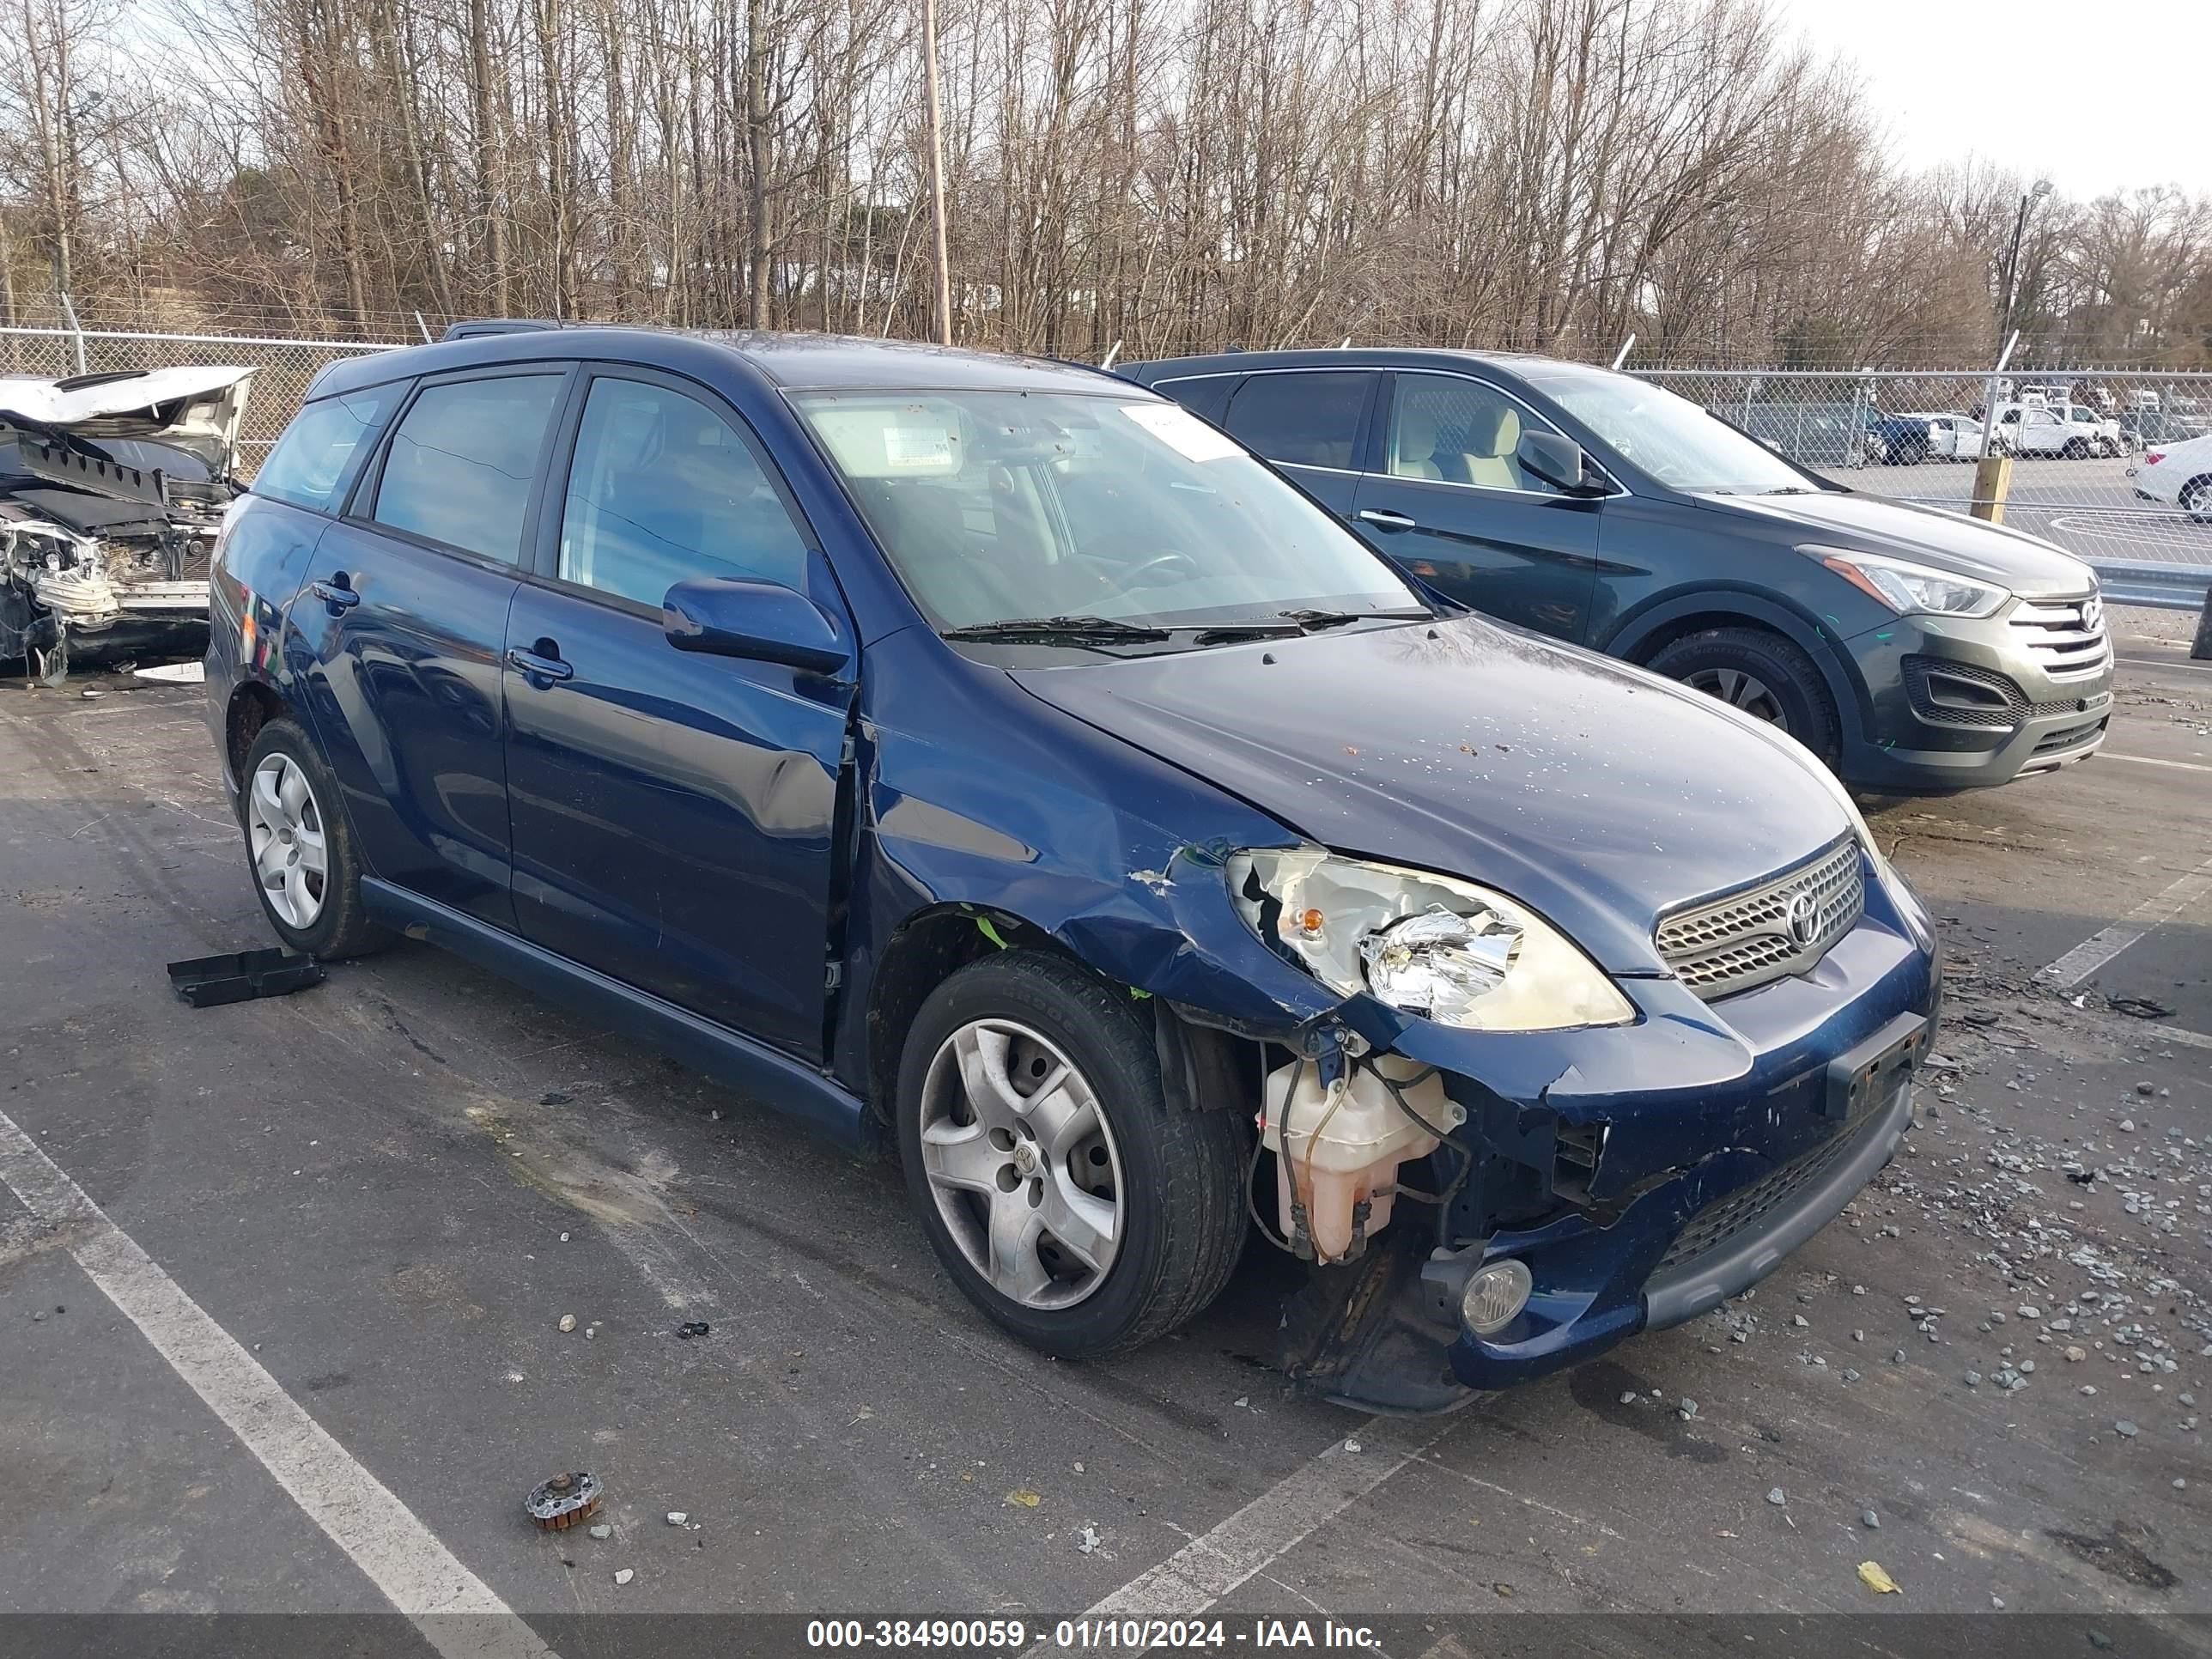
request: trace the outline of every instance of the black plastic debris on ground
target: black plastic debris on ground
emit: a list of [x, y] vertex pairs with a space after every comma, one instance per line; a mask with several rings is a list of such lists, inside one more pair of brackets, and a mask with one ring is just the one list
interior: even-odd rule
[[2106, 1000], [2108, 1006], [2117, 1012], [2133, 1018], [2148, 1020], [2162, 1019], [2172, 1016], [2177, 1012], [2174, 1008], [2143, 997], [2119, 995], [2108, 995]]
[[167, 970], [173, 990], [192, 1006], [204, 1008], [269, 996], [285, 995], [324, 981], [325, 969], [307, 955], [272, 948], [170, 963]]
[[707, 1322], [686, 1322], [679, 1326], [676, 1334], [679, 1339], [688, 1340], [696, 1337], [705, 1337], [709, 1334], [710, 1327]]

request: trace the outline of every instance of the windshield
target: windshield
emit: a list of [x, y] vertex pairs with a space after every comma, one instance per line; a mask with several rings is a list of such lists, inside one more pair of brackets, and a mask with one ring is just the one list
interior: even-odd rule
[[1585, 371], [1569, 375], [1529, 377], [1546, 394], [1587, 426], [1596, 438], [1662, 483], [1685, 491], [1750, 494], [1811, 490], [1819, 487], [1810, 477], [1699, 406], [1656, 385], [1626, 375]]
[[1084, 617], [1158, 629], [1273, 620], [1294, 612], [1428, 612], [1418, 596], [1351, 532], [1224, 435], [1172, 403], [1062, 393], [962, 391], [796, 393], [793, 400], [817, 436], [908, 589], [941, 630], [1036, 618]]

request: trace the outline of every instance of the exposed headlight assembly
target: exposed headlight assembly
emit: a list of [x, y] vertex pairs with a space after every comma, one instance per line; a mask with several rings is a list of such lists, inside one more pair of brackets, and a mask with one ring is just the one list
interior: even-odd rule
[[1992, 615], [2011, 596], [2007, 589], [1899, 559], [1849, 550], [1811, 544], [1798, 547], [1798, 552], [1815, 559], [1894, 612], [1978, 618]]
[[1237, 906], [1256, 932], [1284, 950], [1330, 988], [1346, 995], [1365, 992], [1397, 1008], [1455, 1027], [1498, 1031], [1536, 1031], [1631, 1023], [1636, 1012], [1619, 989], [1574, 944], [1536, 915], [1502, 894], [1452, 878], [1342, 857], [1316, 848], [1242, 852], [1228, 860], [1228, 876]]

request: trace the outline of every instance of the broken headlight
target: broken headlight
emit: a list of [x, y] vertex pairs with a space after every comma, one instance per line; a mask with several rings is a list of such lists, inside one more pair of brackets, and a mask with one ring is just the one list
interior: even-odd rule
[[1491, 1030], [1535, 1031], [1630, 1023], [1635, 1010], [1607, 976], [1567, 938], [1512, 898], [1456, 878], [1302, 849], [1241, 852], [1228, 861], [1231, 890], [1248, 922], [1331, 988], [1346, 995], [1365, 992], [1391, 1006], [1453, 1027]]

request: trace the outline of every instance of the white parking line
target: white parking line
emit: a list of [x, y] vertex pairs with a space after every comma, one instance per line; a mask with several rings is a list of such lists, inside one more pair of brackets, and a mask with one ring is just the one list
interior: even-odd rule
[[1160, 1616], [1194, 1618], [1302, 1542], [1322, 1526], [1413, 1462], [1449, 1431], [1449, 1421], [1374, 1419], [1361, 1424], [1348, 1437], [1363, 1449], [1355, 1454], [1340, 1440], [1170, 1557], [1091, 1607], [1083, 1619]]
[[2117, 661], [2125, 665], [2164, 669], [2185, 669], [2192, 672], [2212, 672], [2212, 662], [2201, 662], [2193, 660], [2149, 659], [2122, 656], [2115, 658]]
[[553, 1659], [552, 1651], [491, 1589], [452, 1554], [416, 1516], [307, 1413], [4, 1113], [0, 1113], [0, 1179], [40, 1224], [66, 1231], [67, 1249], [83, 1271], [268, 1471], [282, 1488], [447, 1659]]
[[2162, 767], [2204, 772], [2212, 772], [2212, 765], [2156, 757], [2139, 757], [2106, 750], [2098, 751], [2098, 758], [2135, 763]]
[[2116, 922], [2096, 933], [2039, 971], [2037, 978], [2054, 981], [2061, 989], [2069, 988], [2093, 975], [2148, 933], [2212, 890], [2212, 858], [2182, 877]]

